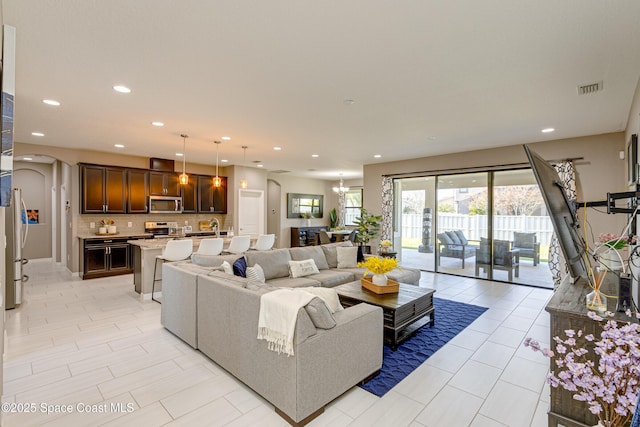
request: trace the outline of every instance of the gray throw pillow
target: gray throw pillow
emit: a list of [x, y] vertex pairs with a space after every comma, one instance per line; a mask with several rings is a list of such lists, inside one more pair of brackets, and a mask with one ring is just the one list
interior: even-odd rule
[[328, 308], [326, 304], [320, 297], [315, 297], [304, 307], [316, 328], [325, 329], [330, 329], [336, 326], [336, 321], [334, 317]]

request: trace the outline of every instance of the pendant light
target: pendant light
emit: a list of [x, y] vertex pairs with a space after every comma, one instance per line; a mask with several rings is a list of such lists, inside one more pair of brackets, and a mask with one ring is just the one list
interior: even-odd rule
[[[248, 184], [246, 179], [244, 178], [242, 178], [240, 182], [240, 186], [242, 189], [246, 189]], [[246, 149], [249, 147], [245, 146], [242, 146], [244, 152], [243, 161], [243, 168], [246, 163]]]
[[188, 135], [184, 134], [180, 134], [183, 139], [183, 164], [182, 173], [179, 177], [179, 183], [182, 185], [187, 185], [188, 183], [189, 178], [187, 174], [186, 173], [186, 138], [188, 138]]
[[216, 145], [216, 175], [214, 179], [213, 178], [213, 183], [214, 187], [220, 187], [221, 185], [221, 179], [218, 174], [219, 168], [219, 146], [221, 143], [221, 141], [213, 141]]

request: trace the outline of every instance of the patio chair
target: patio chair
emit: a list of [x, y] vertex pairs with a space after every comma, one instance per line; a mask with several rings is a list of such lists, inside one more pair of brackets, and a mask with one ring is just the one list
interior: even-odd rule
[[513, 242], [512, 249], [519, 249], [521, 257], [533, 258], [533, 266], [537, 266], [540, 262], [540, 244], [537, 240], [537, 234], [534, 232], [530, 232], [526, 233], [522, 232], [514, 232], [514, 238]]
[[501, 240], [493, 240], [493, 265], [491, 261], [491, 248], [487, 239], [482, 238], [480, 246], [476, 251], [475, 276], [479, 277], [479, 271], [481, 267], [485, 273], [489, 267], [495, 270], [502, 270], [508, 272], [508, 281], [512, 282], [514, 275], [519, 278], [519, 269], [520, 251], [517, 249], [511, 249], [511, 241]]
[[471, 257], [475, 254], [475, 250], [479, 247], [476, 245], [470, 244], [464, 234], [461, 230], [456, 230], [454, 231], [448, 231], [437, 234], [437, 236], [439, 243], [438, 260], [438, 265], [440, 265], [440, 258], [444, 256], [445, 257], [457, 258], [462, 260], [462, 269], [465, 268], [465, 259]]

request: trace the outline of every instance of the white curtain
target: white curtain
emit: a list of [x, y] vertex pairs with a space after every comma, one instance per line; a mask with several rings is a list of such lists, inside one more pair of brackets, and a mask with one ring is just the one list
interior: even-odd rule
[[382, 211], [381, 236], [381, 240], [389, 240], [393, 241], [393, 205], [394, 201], [393, 192], [393, 179], [389, 177], [384, 176], [382, 180]]
[[[554, 283], [554, 287], [558, 286], [566, 275], [569, 274], [566, 262], [560, 250], [559, 243], [555, 231], [552, 236], [549, 251], [549, 257], [548, 266], [551, 271]], [[554, 165], [564, 186], [568, 198], [572, 200], [576, 200], [576, 182], [575, 169], [571, 160]]]

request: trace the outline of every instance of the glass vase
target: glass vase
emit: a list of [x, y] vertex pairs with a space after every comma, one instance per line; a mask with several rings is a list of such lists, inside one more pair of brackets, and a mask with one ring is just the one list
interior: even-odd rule
[[587, 293], [586, 300], [586, 305], [587, 309], [600, 313], [606, 312], [607, 308], [607, 298], [598, 290], [594, 290], [588, 294]]

